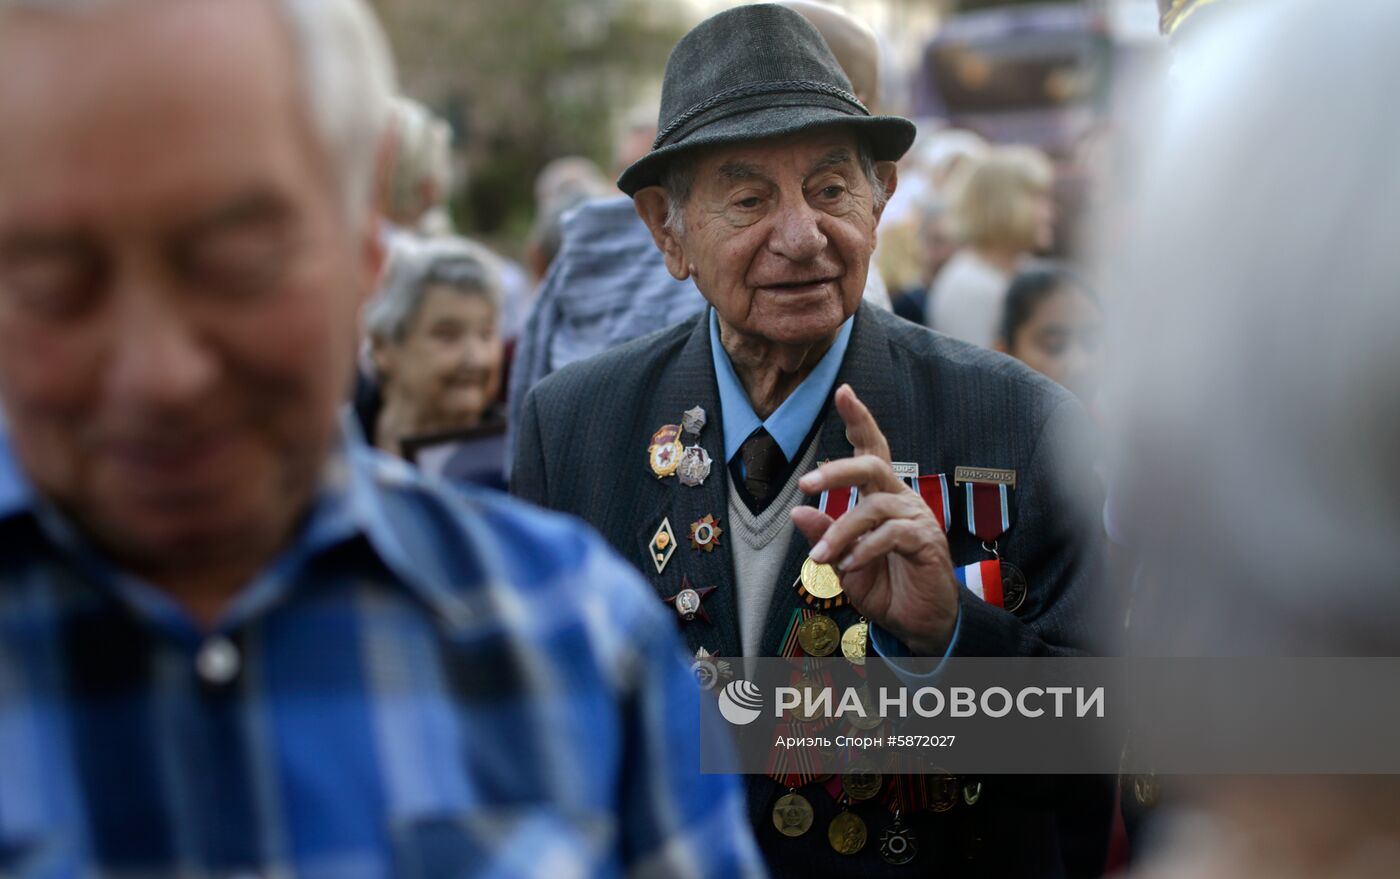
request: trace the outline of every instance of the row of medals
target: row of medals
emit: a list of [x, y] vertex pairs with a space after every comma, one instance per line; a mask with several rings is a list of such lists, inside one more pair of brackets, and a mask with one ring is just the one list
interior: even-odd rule
[[[828, 825], [827, 838], [833, 849], [843, 855], [854, 855], [865, 848], [869, 836], [866, 822], [849, 808], [849, 804], [874, 799], [883, 788], [884, 777], [878, 772], [855, 772], [842, 775], [843, 809]], [[810, 656], [823, 657], [833, 654], [839, 642], [843, 656], [855, 664], [864, 665], [868, 638], [868, 621], [863, 617], [841, 634], [837, 623], [823, 613], [803, 621], [798, 630], [798, 640], [804, 652]], [[815, 815], [812, 805], [801, 793], [791, 789], [775, 803], [772, 814], [775, 827], [785, 836], [800, 837], [810, 831]], [[909, 863], [918, 853], [917, 837], [913, 830], [903, 825], [900, 812], [896, 811], [893, 824], [882, 832], [879, 842], [880, 857], [893, 865]], [[839, 576], [831, 566], [806, 559], [798, 579], [808, 595], [819, 601], [834, 601], [844, 594]], [[936, 795], [931, 807], [937, 812], [948, 811], [961, 799], [969, 806], [980, 798], [981, 783], [959, 787], [958, 778], [943, 774], [936, 781]], [[871, 712], [866, 718], [848, 718], [859, 729], [870, 730], [882, 722]], [[798, 712], [795, 716], [800, 720], [815, 720]]]
[[[858, 854], [868, 844], [869, 832], [865, 821], [849, 808], [851, 804], [874, 799], [883, 788], [883, 775], [873, 772], [846, 774], [842, 776], [842, 810], [829, 824], [827, 830], [828, 842], [837, 853], [848, 856]], [[788, 837], [801, 837], [809, 831], [815, 820], [814, 809], [808, 800], [794, 790], [790, 790], [776, 802], [772, 812], [773, 821], [778, 831]], [[902, 813], [896, 810], [892, 824], [882, 832], [878, 843], [880, 856], [892, 865], [908, 864], [918, 854], [918, 841], [914, 830], [902, 824]], [[935, 780], [936, 794], [931, 806], [934, 812], [947, 812], [960, 800], [971, 807], [981, 796], [981, 782], [961, 785], [955, 776], [943, 775]]]

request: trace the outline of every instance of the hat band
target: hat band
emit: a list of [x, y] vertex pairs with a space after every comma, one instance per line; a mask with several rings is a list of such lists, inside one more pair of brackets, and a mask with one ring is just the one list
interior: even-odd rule
[[852, 93], [831, 84], [814, 81], [775, 81], [738, 86], [721, 92], [691, 107], [674, 119], [659, 132], [651, 149], [659, 149], [673, 135], [696, 117], [718, 106], [740, 99], [757, 96], [798, 92], [821, 94], [837, 98], [851, 105], [865, 115], [870, 115], [868, 110]]

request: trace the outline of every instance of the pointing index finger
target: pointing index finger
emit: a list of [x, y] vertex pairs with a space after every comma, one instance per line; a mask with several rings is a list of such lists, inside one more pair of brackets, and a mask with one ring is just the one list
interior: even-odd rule
[[888, 443], [870, 411], [860, 400], [849, 384], [843, 384], [836, 392], [835, 401], [838, 412], [846, 425], [846, 434], [853, 447], [855, 456], [873, 455], [888, 463], [892, 461]]

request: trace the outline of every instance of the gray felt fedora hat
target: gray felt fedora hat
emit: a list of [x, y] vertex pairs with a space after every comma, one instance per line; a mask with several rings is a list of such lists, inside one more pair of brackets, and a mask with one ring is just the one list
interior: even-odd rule
[[913, 122], [896, 116], [872, 116], [853, 94], [851, 84], [818, 30], [799, 13], [771, 3], [741, 6], [712, 16], [687, 33], [672, 51], [664, 73], [657, 137], [650, 152], [626, 169], [617, 184], [629, 197], [644, 187], [659, 184], [668, 162], [699, 147], [723, 145], [786, 135], [835, 124], [849, 126], [859, 135], [877, 160], [896, 160], [906, 152], [916, 136]]

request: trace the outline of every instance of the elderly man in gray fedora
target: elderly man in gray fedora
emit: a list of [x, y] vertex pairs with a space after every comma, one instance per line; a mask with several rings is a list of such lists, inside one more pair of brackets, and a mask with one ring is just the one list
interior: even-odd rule
[[[668, 602], [701, 666], [717, 657], [823, 654], [840, 641], [887, 656], [1049, 655], [1083, 650], [1099, 553], [1094, 475], [1079, 451], [1085, 412], [1071, 396], [1007, 358], [938, 335], [861, 303], [881, 208], [896, 184], [895, 163], [915, 137], [910, 121], [868, 113], [818, 32], [801, 15], [777, 5], [755, 4], [717, 14], [683, 37], [667, 62], [656, 145], [620, 177], [674, 277], [691, 278], [711, 306], [699, 316], [558, 372], [533, 389], [524, 405], [513, 475], [518, 495], [588, 520], [651, 579], [659, 600]], [[828, 833], [841, 807], [820, 785], [758, 777], [750, 783], [750, 816], [776, 875], [901, 875], [938, 869], [941, 875], [1051, 876], [1085, 874], [1102, 868], [1102, 851], [1068, 858], [1060, 837], [1084, 786], [1067, 782], [970, 778], [956, 805], [887, 781], [879, 796], [851, 805], [869, 835]], [[777, 802], [794, 788], [814, 813], [809, 821], [785, 822]], [[1106, 809], [1083, 822], [1102, 838], [1108, 825]], [[878, 843], [887, 829], [903, 833], [901, 846]], [[816, 627], [845, 634], [841, 639], [808, 637]]]

